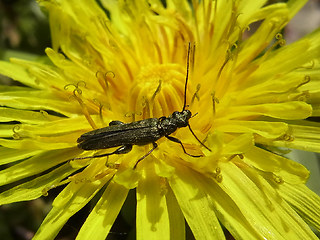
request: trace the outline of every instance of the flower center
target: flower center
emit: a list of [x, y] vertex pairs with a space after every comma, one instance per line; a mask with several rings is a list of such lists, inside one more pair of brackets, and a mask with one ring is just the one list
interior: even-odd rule
[[182, 66], [177, 64], [151, 64], [141, 68], [133, 83], [130, 95], [130, 110], [139, 118], [143, 119], [153, 117], [167, 116], [174, 111], [181, 111], [183, 106], [184, 91], [185, 77]]

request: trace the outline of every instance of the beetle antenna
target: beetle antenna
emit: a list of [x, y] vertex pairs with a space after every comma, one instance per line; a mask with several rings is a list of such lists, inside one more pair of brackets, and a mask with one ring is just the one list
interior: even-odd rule
[[212, 152], [212, 150], [201, 142], [200, 140], [195, 134], [191, 128], [192, 127], [188, 124], [189, 129], [192, 134], [197, 140], [200, 144], [211, 152]]
[[198, 113], [198, 112], [194, 114], [189, 118], [191, 118], [195, 117]]
[[188, 46], [187, 61], [187, 66], [186, 79], [185, 83], [184, 96], [184, 102], [182, 111], [184, 111], [186, 107], [186, 99], [187, 85], [189, 73], [189, 67], [190, 55], [191, 47], [191, 43], [189, 42]]

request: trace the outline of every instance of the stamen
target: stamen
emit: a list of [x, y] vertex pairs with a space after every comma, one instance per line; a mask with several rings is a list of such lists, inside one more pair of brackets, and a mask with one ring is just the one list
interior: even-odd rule
[[13, 136], [13, 139], [17, 140], [21, 138], [21, 136], [16, 132], [20, 130], [20, 125], [15, 125], [12, 129], [13, 133], [12, 138]]
[[81, 81], [76, 84], [78, 85], [72, 84], [68, 84], [63, 88], [66, 90], [67, 90], [69, 86], [74, 86], [75, 88], [73, 91], [73, 96], [78, 102], [81, 108], [82, 112], [93, 129], [97, 129], [97, 127], [90, 115], [88, 109], [86, 105], [83, 101], [79, 96], [83, 95], [82, 94], [82, 90], [79, 87], [82, 82], [86, 87], [86, 83], [83, 81]]
[[276, 41], [272, 45], [272, 46], [268, 48], [270, 49], [266, 49], [265, 53], [259, 58], [257, 60], [257, 65], [258, 63], [259, 62], [264, 62], [269, 55], [271, 53], [272, 53], [275, 48], [284, 46], [286, 43], [287, 42], [283, 39], [283, 35], [281, 33], [277, 33], [275, 36]]
[[46, 118], [48, 118], [49, 114], [44, 110], [40, 110], [39, 112]]
[[295, 98], [299, 101], [303, 101], [303, 102], [307, 101], [308, 98], [310, 98], [310, 94], [309, 91], [303, 91], [300, 95]]
[[291, 142], [294, 141], [294, 136], [288, 133], [285, 133], [285, 134], [274, 140], [279, 140]]
[[273, 179], [275, 183], [279, 184], [283, 184], [284, 182], [283, 178], [280, 176], [276, 176], [278, 175], [273, 174]]
[[223, 70], [228, 62], [231, 58], [231, 54], [232, 56], [230, 49], [227, 50], [227, 55], [225, 60], [221, 67], [220, 67], [219, 71], [217, 75], [217, 81], [219, 80]]
[[213, 112], [214, 116], [216, 113], [216, 104], [219, 104], [219, 99], [215, 97], [215, 92], [214, 90], [211, 94], [212, 98], [212, 102]]
[[219, 183], [221, 183], [223, 179], [223, 176], [221, 175], [219, 175], [215, 177], [216, 181]]
[[[48, 196], [48, 192], [50, 189], [50, 187], [45, 187], [47, 188], [44, 188], [41, 190], [42, 196], [46, 196], [44, 197]], [[53, 184], [52, 186], [54, 186]]]
[[105, 165], [107, 167], [113, 169], [119, 169], [120, 165], [121, 164], [115, 163], [106, 162]]
[[103, 89], [106, 94], [108, 91], [109, 85], [107, 77], [107, 74], [108, 72], [104, 74], [100, 71], [97, 71], [95, 76], [96, 76], [97, 79], [100, 85]]
[[296, 67], [295, 70], [300, 69], [313, 69], [315, 66], [315, 61], [313, 60], [312, 59], [311, 64], [310, 66], [305, 65], [305, 66]]
[[135, 121], [136, 117], [134, 116], [142, 116], [142, 112], [128, 112], [126, 113], [125, 113], [124, 117], [129, 118], [131, 118], [131, 122]]
[[148, 98], [144, 96], [142, 98], [142, 113], [143, 119], [150, 118], [151, 116], [150, 108], [150, 104]]
[[161, 91], [162, 81], [160, 78], [158, 86], [151, 98], [151, 101], [154, 102], [154, 100], [157, 94]]
[[102, 103], [97, 100], [99, 99], [93, 99], [93, 102], [97, 105], [99, 106], [99, 115], [100, 121], [102, 125], [106, 125], [105, 124], [103, 117], [102, 111], [103, 109], [103, 105], [101, 104]]
[[159, 43], [154, 43], [154, 45], [156, 49], [158, 57], [158, 60], [161, 65], [163, 63], [163, 59], [161, 50], [158, 44]]
[[277, 42], [273, 45], [275, 46], [279, 45], [280, 46], [284, 46], [286, 43], [285, 39], [283, 39], [283, 35], [281, 33], [277, 33], [275, 37], [278, 41], [275, 41]]
[[107, 164], [106, 162], [106, 167], [108, 167], [108, 169], [103, 171], [100, 173], [94, 176], [94, 180], [99, 180], [110, 174], [114, 174], [115, 170], [117, 170], [119, 168], [120, 164], [111, 164], [111, 163], [107, 165]]
[[76, 88], [74, 89], [79, 89], [81, 91], [79, 87], [80, 87], [82, 84], [84, 88], [86, 85], [87, 84], [83, 81], [78, 81], [76, 85], [71, 83], [72, 84], [68, 84], [64, 86], [64, 90], [67, 90], [69, 86], [72, 86]]
[[311, 81], [311, 77], [308, 75], [307, 74], [304, 78], [304, 79], [300, 84], [295, 87], [297, 89], [302, 86], [310, 82]]
[[241, 159], [245, 159], [244, 158], [243, 154], [234, 154], [230, 156], [228, 160], [229, 161], [231, 161], [233, 158], [238, 157]]
[[304, 91], [300, 93], [295, 93], [290, 95], [286, 98], [288, 98], [288, 100], [293, 101], [303, 101], [305, 102], [310, 96], [310, 95], [309, 91]]
[[223, 179], [223, 176], [221, 174], [221, 169], [220, 167], [216, 167], [215, 171], [210, 174], [210, 176], [214, 178], [218, 183], [221, 183]]
[[199, 102], [200, 100], [199, 92], [201, 87], [201, 86], [200, 82], [199, 84], [197, 84], [196, 90], [192, 97], [191, 102], [192, 105], [196, 97]]
[[285, 39], [283, 39], [283, 35], [281, 33], [277, 33], [275, 37], [276, 40], [274, 44], [268, 49], [266, 51], [262, 57], [261, 56], [260, 61], [264, 61], [275, 48], [284, 46], [286, 43]]

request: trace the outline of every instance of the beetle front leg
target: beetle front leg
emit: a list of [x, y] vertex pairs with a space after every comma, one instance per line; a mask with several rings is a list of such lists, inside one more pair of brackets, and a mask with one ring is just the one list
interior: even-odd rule
[[170, 136], [164, 136], [167, 138], [172, 141], [180, 144], [185, 154], [186, 154], [192, 157], [202, 157], [202, 155], [194, 155], [187, 153], [181, 141], [178, 139], [174, 137]]

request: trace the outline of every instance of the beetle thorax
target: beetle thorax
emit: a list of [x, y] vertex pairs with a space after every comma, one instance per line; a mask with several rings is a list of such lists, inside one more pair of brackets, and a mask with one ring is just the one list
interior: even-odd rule
[[166, 136], [174, 132], [179, 128], [188, 126], [188, 120], [189, 120], [191, 116], [191, 112], [188, 110], [184, 110], [181, 112], [177, 112], [179, 111], [174, 112], [173, 114], [168, 117], [161, 120], [160, 124], [162, 129]]

